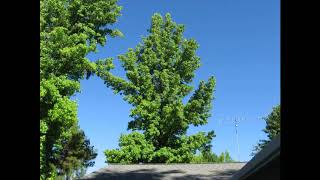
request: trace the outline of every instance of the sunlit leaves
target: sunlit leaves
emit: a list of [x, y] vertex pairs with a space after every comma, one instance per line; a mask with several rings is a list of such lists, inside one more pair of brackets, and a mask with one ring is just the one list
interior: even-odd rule
[[[213, 92], [215, 85], [215, 80], [213, 77], [209, 78], [208, 82], [202, 81], [186, 105], [182, 102], [183, 98], [189, 94], [193, 88], [190, 84], [194, 76], [194, 72], [200, 65], [200, 58], [195, 54], [198, 47], [197, 41], [190, 39], [183, 38], [184, 25], [179, 25], [172, 21], [171, 15], [167, 14], [163, 17], [157, 13], [152, 16], [151, 25], [149, 30], [150, 34], [142, 39], [142, 43], [138, 44], [135, 48], [129, 48], [127, 53], [118, 56], [126, 73], [127, 80], [113, 75], [107, 69], [97, 68], [98, 74], [105, 82], [107, 86], [112, 88], [115, 93], [124, 94], [124, 99], [133, 106], [129, 116], [133, 118], [128, 125], [128, 129], [142, 131], [144, 136], [134, 137], [153, 146], [156, 150], [146, 159], [138, 159], [129, 156], [137, 155], [138, 150], [142, 151], [141, 147], [133, 143], [133, 147], [120, 143], [120, 149], [118, 150], [106, 150], [107, 162], [120, 162], [137, 163], [138, 161], [147, 162], [151, 159], [151, 162], [190, 162], [196, 150], [207, 144], [209, 144], [214, 136], [213, 132], [208, 134], [203, 132], [189, 136], [185, 135], [190, 124], [197, 126], [206, 124], [207, 120], [210, 116], [211, 102], [213, 98]], [[134, 138], [129, 133], [128, 138]], [[120, 138], [120, 142], [126, 139]]]
[[[114, 37], [123, 35], [118, 29], [110, 29], [108, 25], [115, 23], [120, 15], [121, 7], [117, 5], [117, 0], [40, 0], [40, 136], [40, 167], [41, 179], [55, 179], [59, 171], [63, 171], [61, 168], [72, 166], [77, 167], [79, 157], [72, 156], [68, 156], [63, 163], [67, 162], [68, 166], [64, 166], [60, 164], [60, 170], [58, 169], [57, 159], [65, 149], [64, 141], [73, 137], [75, 132], [71, 130], [78, 126], [77, 111], [77, 102], [70, 99], [75, 93], [79, 92], [80, 88], [79, 79], [88, 78], [93, 74], [97, 72], [97, 68], [105, 70], [110, 69], [110, 63], [102, 64], [98, 65], [86, 58], [87, 54], [95, 51], [98, 45], [104, 45], [106, 42], [107, 35]], [[81, 150], [90, 150], [88, 145]], [[74, 142], [81, 143], [79, 140]], [[83, 167], [78, 168], [83, 169]]]

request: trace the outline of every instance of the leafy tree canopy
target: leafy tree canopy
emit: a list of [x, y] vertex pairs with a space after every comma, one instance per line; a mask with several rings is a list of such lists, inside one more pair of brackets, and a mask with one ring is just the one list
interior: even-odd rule
[[[117, 93], [124, 94], [124, 99], [133, 106], [130, 116], [133, 120], [129, 122], [128, 129], [142, 132], [142, 134], [138, 132], [127, 135], [123, 135], [120, 139], [120, 149], [114, 150], [106, 150], [107, 161], [110, 163], [116, 163], [124, 161], [129, 163], [148, 162], [190, 162], [197, 149], [211, 143], [212, 138], [215, 137], [213, 130], [208, 133], [202, 132], [189, 136], [185, 135], [190, 125], [198, 126], [206, 124], [210, 116], [211, 104], [213, 97], [213, 92], [215, 85], [215, 79], [211, 76], [207, 82], [201, 81], [198, 87], [193, 93], [191, 97], [185, 105], [181, 100], [192, 92], [193, 88], [190, 84], [194, 76], [194, 71], [200, 67], [200, 58], [195, 54], [198, 47], [197, 42], [193, 39], [187, 39], [183, 38], [184, 26], [176, 23], [172, 21], [170, 14], [166, 14], [164, 18], [159, 14], [155, 13], [152, 17], [151, 25], [148, 36], [143, 38], [143, 41], [134, 48], [130, 48], [126, 54], [118, 56], [126, 73], [126, 79], [112, 75], [109, 71], [104, 69], [105, 64], [111, 62], [101, 61], [97, 63], [97, 73], [105, 82], [107, 86], [112, 88]], [[153, 152], [142, 157], [141, 152]], [[132, 144], [124, 143], [127, 141], [136, 142]]]
[[[90, 52], [95, 52], [98, 44], [103, 45], [106, 43], [106, 36], [114, 37], [122, 34], [119, 31], [108, 26], [115, 23], [117, 18], [120, 14], [121, 7], [116, 4], [118, 0], [40, 0], [40, 175], [40, 179], [54, 179], [57, 172], [57, 157], [61, 155], [55, 152], [63, 152], [64, 144], [62, 144], [63, 140], [70, 140], [73, 134], [71, 129], [76, 128], [78, 123], [77, 114], [77, 103], [69, 98], [80, 91], [80, 87], [79, 80], [89, 76], [95, 72], [96, 64], [90, 61], [85, 56]], [[108, 65], [104, 65], [104, 69], [109, 69]]]

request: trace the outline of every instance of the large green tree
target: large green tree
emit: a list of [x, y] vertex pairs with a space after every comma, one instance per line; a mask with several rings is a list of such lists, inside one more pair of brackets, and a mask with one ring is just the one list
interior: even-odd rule
[[206, 124], [210, 116], [211, 104], [213, 97], [213, 92], [215, 85], [215, 79], [211, 76], [207, 82], [201, 81], [198, 87], [194, 92], [186, 104], [182, 100], [192, 92], [193, 88], [190, 84], [194, 76], [194, 72], [200, 65], [200, 58], [195, 54], [198, 47], [197, 42], [193, 39], [185, 39], [183, 36], [184, 26], [176, 23], [172, 21], [170, 14], [166, 14], [164, 19], [160, 14], [155, 13], [152, 17], [151, 26], [148, 36], [143, 38], [143, 42], [135, 47], [134, 49], [130, 48], [126, 54], [118, 56], [126, 73], [126, 79], [113, 75], [107, 70], [103, 68], [106, 62], [99, 62], [97, 68], [97, 73], [105, 82], [109, 86], [117, 93], [124, 94], [124, 99], [133, 106], [130, 116], [133, 120], [129, 122], [128, 129], [137, 131], [128, 135], [122, 135], [120, 139], [120, 149], [112, 150], [106, 150], [107, 161], [110, 163], [127, 162], [126, 163], [149, 162], [190, 162], [196, 151], [203, 146], [210, 144], [213, 137], [215, 136], [213, 131], [208, 133], [202, 132], [188, 136], [186, 134], [187, 130], [190, 125], [198, 126]]
[[267, 117], [263, 118], [265, 121], [266, 122], [266, 126], [263, 130], [267, 135], [268, 139], [264, 140], [260, 140], [260, 142], [255, 146], [252, 154], [250, 155], [254, 155], [257, 153], [262, 149], [275, 137], [280, 134], [280, 126], [281, 122], [280, 109], [280, 105], [278, 105], [274, 107], [273, 106], [272, 111]]
[[[53, 179], [57, 173], [57, 165], [55, 160], [58, 155], [54, 152], [62, 152], [63, 147], [62, 140], [69, 139], [72, 137], [72, 129], [78, 126], [77, 111], [77, 103], [69, 98], [80, 91], [80, 87], [79, 80], [89, 76], [95, 72], [96, 64], [90, 61], [85, 56], [90, 52], [95, 52], [98, 44], [103, 45], [106, 43], [106, 36], [114, 37], [122, 34], [118, 30], [109, 28], [109, 25], [115, 23], [121, 9], [117, 4], [117, 0], [40, 0], [40, 179]], [[108, 69], [108, 63], [105, 63], [104, 69]]]

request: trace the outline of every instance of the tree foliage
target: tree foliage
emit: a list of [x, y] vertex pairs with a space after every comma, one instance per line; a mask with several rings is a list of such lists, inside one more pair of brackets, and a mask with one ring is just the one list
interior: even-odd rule
[[224, 157], [225, 162], [234, 162], [234, 161], [231, 157], [229, 152], [227, 151], [225, 151], [224, 156], [225, 154], [225, 159]]
[[155, 149], [153, 145], [148, 143], [145, 138], [143, 134], [137, 132], [133, 132], [133, 133], [126, 135], [122, 134], [120, 137], [119, 142], [119, 146], [122, 147], [120, 150], [111, 150], [107, 153], [111, 155], [107, 157], [107, 162], [111, 162], [126, 163], [124, 164], [135, 162], [149, 162], [152, 160], [152, 156]]
[[[90, 52], [95, 52], [98, 44], [103, 45], [106, 43], [106, 35], [114, 37], [122, 34], [118, 30], [109, 28], [108, 25], [115, 23], [121, 9], [117, 4], [117, 0], [40, 0], [40, 176], [41, 179], [53, 179], [57, 173], [56, 158], [62, 154], [56, 152], [63, 152], [64, 145], [62, 141], [72, 139], [73, 134], [72, 129], [76, 128], [78, 123], [77, 114], [77, 103], [69, 98], [80, 91], [80, 87], [79, 80], [89, 76], [95, 72], [96, 64], [90, 61], [85, 56]], [[105, 63], [104, 69], [108, 69], [108, 63]]]
[[263, 130], [267, 135], [268, 139], [266, 140], [260, 140], [260, 141], [257, 146], [255, 146], [252, 154], [250, 155], [254, 155], [257, 153], [262, 149], [275, 137], [279, 134], [280, 134], [280, 125], [281, 121], [280, 110], [280, 105], [278, 105], [274, 107], [273, 106], [272, 111], [267, 117], [263, 118], [266, 122], [266, 126]]
[[57, 149], [55, 152], [56, 156], [55, 157], [55, 164], [58, 171], [58, 175], [62, 175], [68, 177], [65, 179], [69, 179], [73, 176], [76, 176], [78, 172], [88, 167], [92, 167], [94, 164], [93, 158], [94, 160], [97, 155], [96, 150], [93, 149], [93, 146], [90, 146], [90, 142], [86, 137], [83, 131], [78, 129], [75, 129], [70, 138], [71, 139], [64, 139], [60, 142], [62, 145], [62, 149]]
[[[213, 98], [213, 92], [215, 85], [215, 79], [211, 76], [207, 82], [201, 81], [198, 87], [185, 105], [182, 101], [194, 89], [190, 84], [194, 76], [194, 72], [200, 65], [200, 58], [195, 54], [198, 47], [197, 42], [193, 39], [187, 39], [183, 38], [184, 26], [176, 23], [172, 21], [170, 14], [166, 14], [164, 19], [160, 14], [153, 14], [148, 36], [143, 38], [143, 42], [139, 44], [134, 48], [129, 48], [128, 52], [119, 56], [122, 66], [126, 72], [126, 79], [113, 75], [107, 70], [103, 68], [107, 62], [101, 61], [97, 63], [97, 73], [105, 82], [107, 86], [112, 88], [117, 93], [124, 94], [124, 99], [133, 106], [130, 116], [133, 120], [129, 122], [128, 129], [141, 132], [135, 132], [131, 134], [121, 136], [119, 145], [121, 149], [111, 150], [106, 150], [107, 161], [110, 163], [129, 162], [127, 163], [150, 162], [190, 162], [198, 149], [210, 143], [213, 137], [215, 136], [213, 131], [208, 133], [202, 132], [188, 136], [186, 134], [187, 130], [190, 125], [198, 126], [206, 124], [210, 116], [211, 102]], [[142, 158], [142, 151], [149, 152]], [[133, 142], [133, 144], [125, 143], [126, 141]]]
[[226, 151], [221, 153], [219, 156], [213, 152], [211, 151], [202, 151], [197, 155], [194, 156], [191, 162], [192, 163], [226, 163], [235, 162], [231, 157], [228, 151], [226, 149]]

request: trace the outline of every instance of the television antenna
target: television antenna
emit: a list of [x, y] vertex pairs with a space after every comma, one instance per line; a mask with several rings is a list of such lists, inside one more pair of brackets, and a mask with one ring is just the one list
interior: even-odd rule
[[241, 121], [246, 119], [244, 118], [236, 117], [232, 118], [228, 118], [227, 116], [226, 120], [228, 121], [221, 120], [221, 118], [218, 119], [218, 126], [221, 127], [223, 125], [227, 125], [234, 126], [235, 130], [235, 151], [237, 155], [236, 154], [237, 158], [237, 159], [240, 163], [240, 150], [239, 137], [239, 133], [238, 129], [240, 122]]
[[240, 163], [240, 152], [239, 141], [238, 138], [239, 140], [238, 135], [238, 131], [239, 119], [238, 118], [234, 118], [235, 132], [236, 138], [237, 150], [238, 160]]

